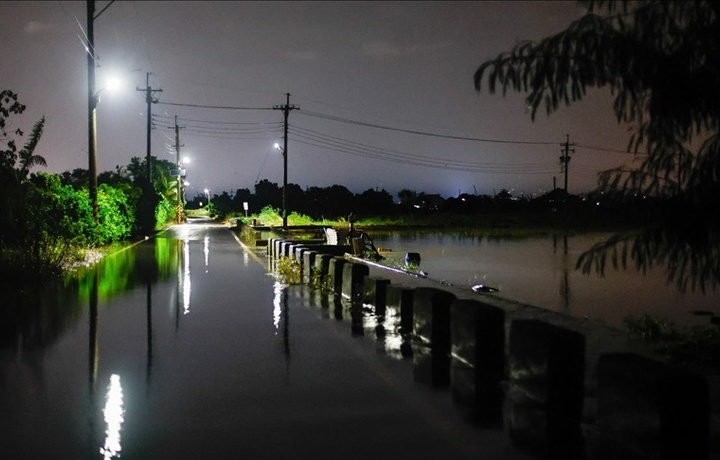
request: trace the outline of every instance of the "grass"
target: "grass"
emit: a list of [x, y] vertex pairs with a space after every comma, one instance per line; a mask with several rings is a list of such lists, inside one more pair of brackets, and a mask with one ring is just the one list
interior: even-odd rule
[[[520, 238], [547, 235], [561, 231], [568, 234], [596, 231], [616, 231], [633, 229], [637, 226], [633, 224], [620, 225], [616, 223], [611, 225], [598, 218], [590, 218], [586, 215], [564, 215], [554, 212], [507, 211], [484, 214], [455, 214], [424, 212], [361, 218], [355, 222], [355, 227], [359, 229], [378, 231], [383, 230], [414, 229], [462, 230], [471, 231], [475, 235], [491, 237], [516, 237]], [[349, 228], [349, 223], [345, 217], [315, 220], [308, 216], [293, 212], [288, 217], [288, 226], [307, 226], [314, 225], [345, 229]], [[247, 217], [239, 216], [238, 218], [246, 223], [250, 223], [254, 220], [268, 226], [281, 226], [283, 222], [280, 211], [269, 206], [264, 208], [260, 212]]]

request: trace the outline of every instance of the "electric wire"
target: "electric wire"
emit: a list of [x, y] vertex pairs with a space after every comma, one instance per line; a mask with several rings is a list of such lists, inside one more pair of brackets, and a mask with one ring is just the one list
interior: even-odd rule
[[521, 141], [480, 138], [461, 136], [447, 135], [422, 131], [398, 128], [360, 121], [311, 111], [298, 111], [299, 114], [327, 120], [379, 129], [440, 138], [479, 142], [512, 144], [541, 145], [556, 145], [556, 142], [538, 141]]
[[256, 110], [260, 111], [267, 110], [274, 110], [273, 108], [263, 107], [249, 107], [227, 106], [208, 105], [200, 104], [179, 103], [158, 101], [158, 104], [164, 105], [184, 107], [201, 108], [213, 109], [230, 110]]
[[331, 150], [336, 152], [408, 165], [430, 167], [440, 169], [448, 169], [465, 171], [486, 172], [501, 174], [548, 174], [557, 169], [556, 163], [552, 162], [528, 164], [493, 164], [450, 161], [443, 159], [436, 159], [421, 157], [389, 155], [368, 149], [360, 149], [352, 146], [329, 142], [321, 138], [314, 136], [299, 135], [296, 133], [292, 140], [302, 144]]
[[[365, 144], [349, 141], [292, 125], [288, 132], [299, 138], [305, 139], [306, 143], [312, 143], [318, 147], [333, 149], [346, 153], [378, 159], [414, 165], [432, 166], [449, 169], [495, 169], [504, 168], [508, 164], [497, 164], [458, 160], [436, 157], [431, 157], [393, 150], [370, 146]], [[546, 167], [549, 163], [523, 163], [520, 167], [529, 168]]]

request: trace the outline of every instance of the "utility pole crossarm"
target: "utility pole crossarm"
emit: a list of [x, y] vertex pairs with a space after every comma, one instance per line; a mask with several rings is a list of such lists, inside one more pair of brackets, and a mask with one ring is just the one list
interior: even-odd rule
[[568, 176], [569, 162], [571, 158], [570, 154], [575, 152], [574, 145], [576, 144], [569, 142], [569, 134], [566, 134], [566, 142], [559, 145], [563, 147], [561, 151], [562, 155], [560, 157], [561, 170], [564, 174], [564, 189], [567, 194], [568, 188]]
[[286, 204], [287, 176], [287, 162], [288, 140], [288, 118], [290, 110], [299, 110], [299, 107], [290, 104], [290, 93], [286, 93], [286, 105], [273, 106], [273, 110], [282, 110], [284, 114], [284, 131], [283, 154], [283, 162], [284, 166], [283, 179], [282, 199], [283, 211], [283, 228], [287, 228], [287, 208]]
[[157, 103], [157, 100], [153, 100], [153, 94], [157, 92], [162, 92], [162, 89], [154, 89], [150, 87], [149, 78], [151, 74], [149, 71], [146, 76], [146, 88], [137, 87], [137, 91], [145, 92], [145, 98], [147, 106], [147, 128], [146, 151], [146, 166], [148, 181], [148, 186], [152, 188], [152, 177], [151, 154], [151, 130], [152, 126], [151, 121], [152, 115], [152, 108], [151, 110], [152, 103]]

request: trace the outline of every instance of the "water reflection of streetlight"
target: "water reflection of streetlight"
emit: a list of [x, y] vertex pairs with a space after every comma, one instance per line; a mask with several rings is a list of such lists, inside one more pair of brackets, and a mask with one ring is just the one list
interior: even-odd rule
[[108, 459], [120, 457], [121, 447], [121, 430], [124, 420], [123, 397], [123, 393], [119, 375], [112, 373], [106, 399], [106, 404], [103, 412], [105, 421], [107, 425], [106, 436], [104, 446], [100, 448], [100, 453], [103, 455], [104, 459]]

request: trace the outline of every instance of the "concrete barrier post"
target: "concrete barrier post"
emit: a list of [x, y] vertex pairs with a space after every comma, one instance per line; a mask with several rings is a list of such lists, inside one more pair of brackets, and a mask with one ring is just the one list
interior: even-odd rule
[[413, 312], [415, 288], [399, 285], [389, 284], [386, 290], [386, 307], [389, 306], [395, 307], [400, 313], [399, 333], [405, 335], [412, 334]]
[[332, 257], [329, 262], [329, 270], [328, 268], [330, 286], [332, 290], [335, 294], [341, 294], [342, 290], [343, 282], [343, 267], [347, 262], [344, 258], [340, 257]]
[[312, 279], [313, 273], [315, 269], [315, 261], [318, 253], [314, 250], [308, 250], [303, 253], [303, 283], [310, 285], [312, 284]]
[[342, 297], [354, 302], [360, 301], [362, 297], [364, 279], [369, 273], [369, 268], [366, 264], [358, 263], [346, 263], [343, 268], [342, 284], [341, 293]]
[[501, 384], [505, 376], [505, 313], [502, 309], [488, 305], [476, 300], [457, 299], [451, 306], [450, 320], [451, 324], [451, 389], [454, 402], [469, 409], [474, 419], [479, 422], [487, 424], [501, 424], [504, 394]]
[[649, 458], [665, 460], [676, 459], [709, 459], [710, 425], [710, 409], [708, 381], [700, 375], [631, 353], [614, 353], [601, 356], [598, 362], [598, 400], [597, 421], [599, 433], [597, 458]]
[[269, 238], [266, 252], [267, 257], [271, 258], [273, 257], [274, 249], [274, 243], [275, 239], [273, 238]]
[[381, 316], [385, 315], [387, 288], [390, 283], [389, 279], [370, 276], [365, 276], [363, 282], [363, 303], [373, 305], [376, 315]]
[[426, 383], [436, 387], [448, 386], [450, 382], [450, 359], [451, 337], [450, 306], [456, 299], [455, 294], [439, 289], [422, 287], [415, 289], [413, 313], [413, 361], [414, 379], [419, 382]]
[[279, 239], [274, 240], [274, 245], [275, 247], [273, 253], [273, 258], [275, 263], [278, 259], [279, 259], [282, 254], [282, 248], [283, 240]]
[[298, 244], [296, 243], [293, 248], [291, 256], [298, 263], [300, 267], [300, 280], [302, 281], [303, 277], [304, 267], [304, 260], [303, 256], [304, 252], [308, 250], [306, 246], [302, 244]]
[[567, 459], [584, 458], [584, 443], [580, 427], [584, 397], [585, 340], [582, 334], [538, 320], [516, 320], [511, 323], [509, 351], [509, 391], [511, 403], [508, 427], [511, 440], [516, 445], [549, 458]]
[[281, 251], [278, 258], [285, 257], [289, 257], [291, 245], [291, 243], [287, 241], [282, 241], [281, 244]]
[[314, 270], [314, 281], [319, 284], [316, 288], [320, 288], [324, 289], [328, 287], [330, 278], [329, 271], [329, 266], [330, 260], [334, 257], [328, 254], [320, 253], [315, 257]]

